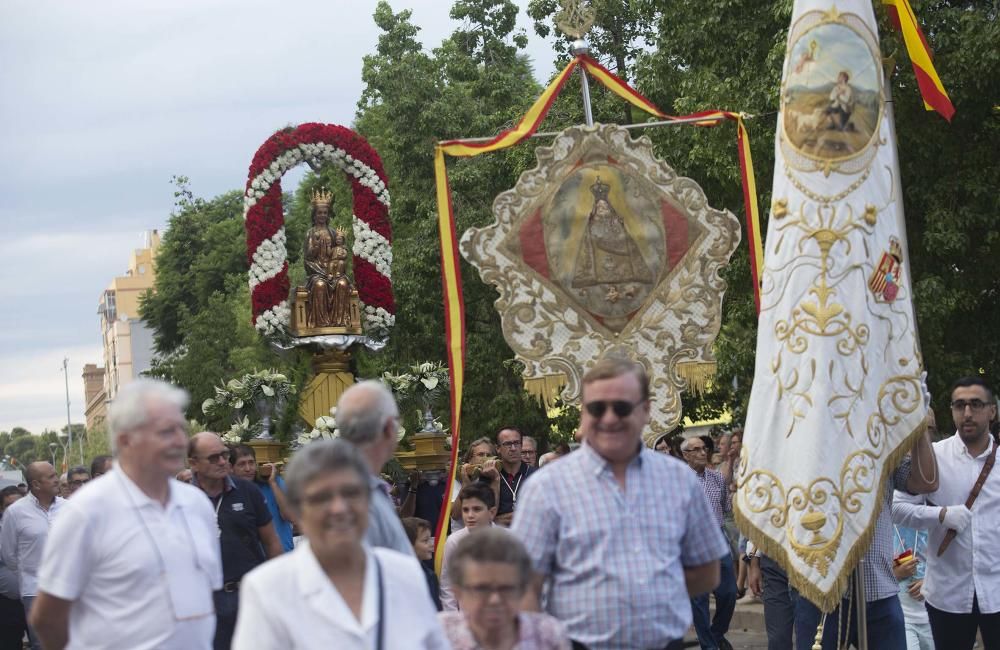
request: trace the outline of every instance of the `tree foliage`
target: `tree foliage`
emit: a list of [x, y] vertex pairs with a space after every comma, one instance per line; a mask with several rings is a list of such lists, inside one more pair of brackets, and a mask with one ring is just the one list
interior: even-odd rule
[[[984, 370], [990, 379], [1000, 359], [998, 280], [990, 265], [999, 252], [1000, 231], [993, 226], [1000, 169], [996, 162], [1000, 113], [994, 107], [1000, 82], [1000, 50], [982, 45], [999, 41], [998, 3], [916, 0], [912, 4], [935, 51], [935, 64], [958, 111], [951, 125], [923, 110], [903, 44], [883, 23], [882, 52], [897, 57], [892, 82], [917, 314], [932, 391], [941, 405], [952, 377]], [[394, 236], [393, 282], [398, 306], [397, 325], [384, 352], [356, 354], [357, 374], [367, 378], [423, 361], [446, 360], [433, 165], [434, 146], [438, 140], [493, 135], [514, 125], [542, 90], [523, 51], [525, 35], [516, 29], [517, 7], [508, 0], [456, 0], [450, 16], [458, 23], [452, 35], [432, 49], [425, 48], [410, 12], [379, 1], [372, 17], [380, 32], [376, 50], [363, 58], [363, 84], [354, 126], [378, 150], [389, 176]], [[667, 112], [677, 115], [713, 108], [747, 112], [762, 215], [766, 218], [774, 160], [773, 144], [781, 73], [792, 6], [791, 0], [762, 4], [755, 0], [728, 0], [710, 5], [674, 0], [593, 0], [597, 20], [589, 37], [592, 54]], [[308, 370], [305, 354], [277, 356], [260, 341], [250, 324], [240, 192], [231, 192], [209, 200], [194, 198], [179, 177], [177, 203], [157, 261], [157, 288], [143, 303], [142, 314], [154, 327], [161, 360], [154, 371], [191, 389], [194, 399], [190, 417], [203, 418], [198, 407], [220, 380], [263, 367], [279, 367], [301, 386]], [[493, 288], [482, 283], [472, 267], [462, 262], [468, 337], [463, 438], [479, 437], [511, 422], [545, 438], [549, 427], [540, 406], [524, 393], [518, 367], [501, 333]], [[739, 420], [744, 412], [753, 376], [756, 320], [745, 241], [724, 274], [728, 287], [715, 353], [719, 363], [718, 380], [709, 396], [684, 395], [685, 413], [694, 418], [714, 417], [727, 410]], [[660, 156], [703, 187], [711, 205], [744, 215], [733, 123], [710, 128], [687, 126], [646, 130]], [[520, 173], [534, 165], [537, 139], [497, 153], [447, 161], [458, 232], [490, 223], [493, 198], [514, 185]], [[350, 225], [350, 198], [339, 171], [326, 167], [312, 172], [286, 202], [288, 249], [293, 285], [303, 280], [300, 258], [312, 189], [321, 185], [335, 191], [334, 225]], [[623, 123], [647, 119], [601, 88], [592, 86], [594, 120]], [[578, 91], [568, 83], [542, 128], [555, 131], [584, 121]], [[528, 11], [538, 34], [553, 34], [556, 0], [531, 0]], [[557, 43], [557, 67], [568, 62], [568, 38]], [[446, 419], [446, 404], [439, 404], [435, 415]]]

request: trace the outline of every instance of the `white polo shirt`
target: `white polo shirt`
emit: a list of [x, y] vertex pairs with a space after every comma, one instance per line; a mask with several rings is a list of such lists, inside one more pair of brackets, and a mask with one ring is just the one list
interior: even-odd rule
[[170, 479], [170, 494], [166, 508], [145, 495], [115, 464], [114, 469], [81, 489], [64, 506], [49, 535], [39, 575], [39, 590], [71, 602], [68, 649], [161, 649], [194, 650], [211, 648], [215, 625], [212, 591], [222, 587], [221, 559], [214, 513], [204, 493], [189, 485]]
[[5, 566], [15, 572], [19, 580], [21, 597], [37, 595], [37, 578], [45, 544], [51, 527], [57, 515], [66, 502], [62, 497], [55, 497], [48, 510], [43, 509], [34, 494], [30, 494], [12, 504], [5, 512], [0, 529], [0, 552]]

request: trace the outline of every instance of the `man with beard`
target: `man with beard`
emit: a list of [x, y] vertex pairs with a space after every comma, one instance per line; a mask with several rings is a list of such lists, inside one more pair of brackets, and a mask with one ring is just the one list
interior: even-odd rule
[[[957, 434], [933, 444], [939, 467], [939, 485], [937, 490], [926, 495], [926, 504], [918, 497], [904, 497], [892, 507], [895, 522], [911, 528], [928, 530], [927, 565], [922, 591], [936, 648], [965, 650], [973, 648], [979, 630], [986, 648], [1000, 648], [1000, 549], [996, 535], [1000, 527], [1000, 470], [992, 467], [996, 458], [997, 443], [989, 430], [998, 415], [994, 392], [980, 377], [966, 377], [955, 382], [951, 394], [951, 408]], [[966, 504], [975, 490], [978, 494], [970, 508]], [[952, 538], [946, 549], [942, 544]]]

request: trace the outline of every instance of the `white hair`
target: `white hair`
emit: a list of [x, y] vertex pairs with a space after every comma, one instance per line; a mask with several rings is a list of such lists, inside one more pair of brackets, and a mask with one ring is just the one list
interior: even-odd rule
[[391, 392], [383, 383], [375, 380], [367, 380], [352, 386], [342, 394], [337, 406], [335, 418], [340, 437], [356, 445], [364, 445], [374, 442], [385, 429], [387, 420], [398, 416], [398, 408]]
[[149, 416], [149, 405], [156, 402], [172, 404], [183, 412], [189, 403], [189, 394], [185, 390], [159, 380], [147, 378], [137, 378], [120, 389], [108, 408], [108, 434], [112, 453], [117, 452], [117, 438], [119, 434], [136, 429], [146, 423]]

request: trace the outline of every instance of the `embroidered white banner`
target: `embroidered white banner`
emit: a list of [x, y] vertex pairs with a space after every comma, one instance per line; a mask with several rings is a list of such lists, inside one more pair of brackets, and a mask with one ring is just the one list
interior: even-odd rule
[[838, 604], [851, 572], [869, 545], [885, 484], [921, 428], [926, 408], [921, 387], [922, 365], [915, 328], [894, 130], [871, 1], [867, 0], [795, 0], [783, 73], [772, 201], [765, 249], [755, 373], [738, 476], [737, 515], [740, 526], [763, 551], [786, 567], [793, 586], [828, 612]]

